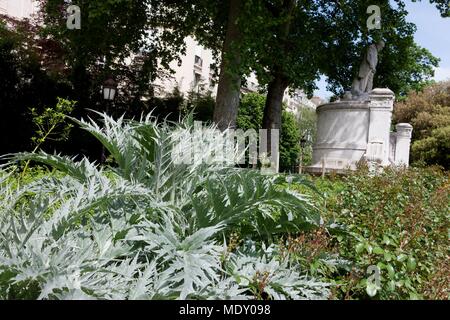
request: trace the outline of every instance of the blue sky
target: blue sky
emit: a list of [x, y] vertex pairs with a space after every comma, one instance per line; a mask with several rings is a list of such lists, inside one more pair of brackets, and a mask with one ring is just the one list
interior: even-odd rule
[[[435, 73], [435, 80], [439, 81], [442, 80], [450, 79], [450, 18], [442, 18], [434, 5], [430, 4], [428, 0], [424, 0], [414, 3], [408, 0], [406, 3], [406, 8], [409, 13], [407, 20], [416, 24], [417, 28], [415, 36], [416, 42], [421, 46], [430, 50], [433, 55], [441, 59], [439, 67]], [[321, 79], [318, 83], [319, 90], [315, 91], [315, 95], [325, 98], [329, 98], [332, 94], [326, 90], [326, 83], [325, 79]]]

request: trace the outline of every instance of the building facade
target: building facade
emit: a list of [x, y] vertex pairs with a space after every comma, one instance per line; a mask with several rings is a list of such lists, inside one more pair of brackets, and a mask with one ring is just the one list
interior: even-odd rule
[[37, 12], [38, 8], [38, 3], [34, 0], [0, 0], [0, 14], [4, 14], [16, 18], [21, 19], [30, 17]]
[[293, 114], [298, 118], [300, 117], [301, 109], [304, 108], [309, 108], [315, 110], [317, 106], [312, 100], [308, 99], [306, 93], [302, 90], [298, 89], [292, 92], [288, 89], [285, 93], [283, 100], [287, 107], [287, 111]]
[[[186, 52], [181, 58], [180, 63], [174, 61], [170, 66], [175, 73], [169, 79], [159, 80], [155, 81], [155, 86], [161, 89], [156, 94], [160, 96], [173, 92], [176, 88], [182, 93], [194, 92], [209, 93], [215, 97], [217, 90], [217, 76], [215, 68], [215, 60], [212, 51], [204, 48], [193, 38], [189, 37], [185, 39], [186, 45]], [[301, 90], [296, 90], [292, 92], [287, 88], [284, 96], [283, 101], [287, 106], [287, 110], [297, 116], [299, 116], [301, 108], [308, 108], [315, 109], [317, 106], [317, 101], [321, 99], [316, 97], [315, 101], [309, 100], [306, 94]], [[257, 92], [261, 89], [255, 74], [250, 74], [241, 89], [242, 94]]]
[[185, 39], [186, 45], [186, 52], [181, 58], [181, 62], [175, 61], [169, 65], [174, 72], [168, 79], [159, 79], [155, 81], [156, 86], [161, 89], [155, 94], [159, 95], [169, 94], [177, 88], [181, 93], [196, 92], [215, 92], [216, 88], [216, 82], [214, 70], [214, 58], [211, 50], [208, 50], [201, 46], [192, 38], [189, 37]]

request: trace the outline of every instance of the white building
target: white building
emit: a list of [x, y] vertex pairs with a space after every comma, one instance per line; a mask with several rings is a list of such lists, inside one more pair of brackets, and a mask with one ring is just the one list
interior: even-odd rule
[[186, 53], [181, 58], [181, 62], [174, 61], [170, 65], [171, 69], [175, 72], [169, 79], [159, 80], [155, 81], [155, 84], [163, 89], [156, 93], [162, 95], [173, 92], [175, 88], [178, 88], [180, 92], [185, 93], [195, 91], [206, 92], [208, 91], [215, 92], [216, 85], [214, 77], [214, 68], [213, 70], [214, 61], [212, 51], [200, 46], [193, 38], [189, 37], [185, 39], [186, 45]]
[[[177, 87], [181, 93], [196, 92], [200, 92], [204, 93], [209, 92], [214, 96], [217, 91], [217, 79], [213, 68], [215, 61], [211, 50], [206, 49], [200, 45], [193, 38], [189, 37], [186, 40], [186, 52], [181, 58], [181, 63], [174, 61], [170, 66], [175, 72], [170, 79], [159, 80], [155, 81], [155, 85], [161, 89], [156, 95], [162, 95], [170, 93]], [[301, 108], [309, 108], [314, 109], [318, 106], [306, 97], [308, 96], [301, 90], [296, 90], [292, 93], [287, 89], [284, 97], [283, 102], [287, 104], [287, 110], [297, 116], [299, 116]], [[260, 88], [258, 81], [255, 74], [251, 74], [245, 81], [245, 85], [240, 89], [243, 94], [253, 92], [257, 92]]]
[[293, 114], [298, 118], [300, 117], [301, 109], [304, 108], [309, 108], [315, 110], [317, 106], [314, 102], [309, 99], [308, 98], [306, 94], [303, 90], [298, 89], [291, 93], [288, 88], [282, 101], [287, 105], [287, 111], [292, 113]]
[[0, 0], [0, 14], [8, 15], [19, 19], [28, 18], [37, 12], [38, 8], [37, 1], [33, 0]]
[[[174, 73], [169, 79], [160, 79], [155, 82], [156, 86], [162, 88], [157, 94], [162, 95], [170, 93], [176, 88], [182, 93], [195, 92], [205, 93], [210, 92], [214, 97], [217, 91], [217, 87], [218, 77], [215, 68], [215, 60], [212, 51], [198, 44], [196, 40], [191, 37], [185, 38], [186, 48], [186, 52], [181, 58], [181, 62], [173, 61], [170, 66]], [[246, 84], [241, 89], [242, 93], [256, 92], [259, 88], [257, 77], [253, 74], [246, 79]]]

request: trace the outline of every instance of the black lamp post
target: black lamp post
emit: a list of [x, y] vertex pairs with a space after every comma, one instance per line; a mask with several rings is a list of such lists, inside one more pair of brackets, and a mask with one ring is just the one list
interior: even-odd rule
[[301, 148], [300, 153], [300, 157], [299, 174], [303, 173], [302, 172], [303, 166], [304, 148], [308, 145], [310, 140], [310, 136], [309, 132], [306, 132], [302, 137], [300, 141], [300, 146]]
[[103, 83], [102, 91], [103, 93], [103, 98], [106, 102], [106, 106], [105, 110], [107, 114], [109, 111], [109, 106], [113, 101], [116, 95], [117, 89], [117, 84], [111, 76]]
[[102, 90], [103, 92], [103, 96], [104, 100], [109, 101], [113, 101], [115, 97], [117, 90], [117, 83], [111, 78], [113, 77], [110, 77], [104, 82]]
[[[111, 76], [103, 83], [102, 89], [103, 97], [104, 101], [105, 99], [106, 106], [105, 110], [107, 115], [109, 112], [109, 106], [113, 101], [116, 95], [117, 89], [117, 84]], [[103, 145], [102, 150], [101, 160], [103, 163], [106, 159], [105, 152], [105, 148]]]

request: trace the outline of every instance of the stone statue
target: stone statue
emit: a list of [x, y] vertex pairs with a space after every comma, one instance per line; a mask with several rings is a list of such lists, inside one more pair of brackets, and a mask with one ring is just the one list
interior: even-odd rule
[[376, 72], [376, 68], [378, 63], [378, 54], [385, 46], [385, 42], [381, 41], [376, 44], [373, 44], [369, 46], [364, 56], [364, 58], [360, 66], [358, 75], [354, 80], [352, 86], [351, 93], [354, 98], [358, 99], [358, 97], [362, 98], [367, 95], [372, 91], [373, 87], [373, 82], [374, 76]]

